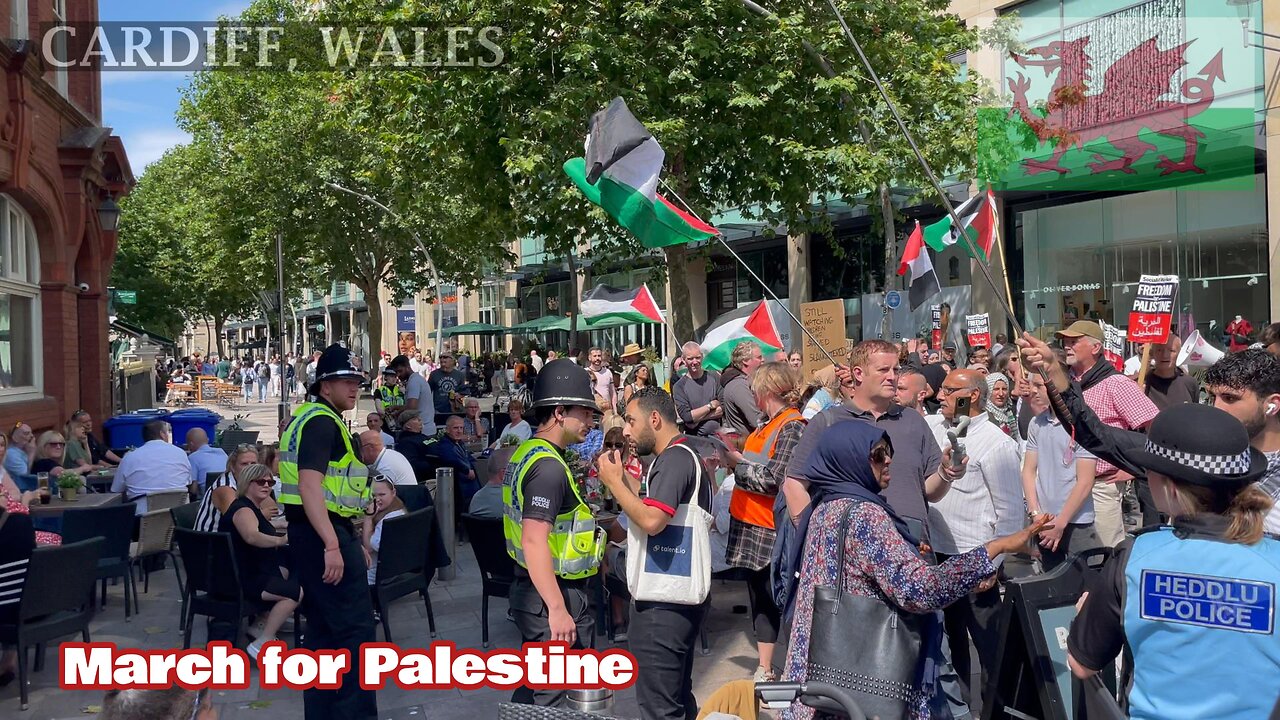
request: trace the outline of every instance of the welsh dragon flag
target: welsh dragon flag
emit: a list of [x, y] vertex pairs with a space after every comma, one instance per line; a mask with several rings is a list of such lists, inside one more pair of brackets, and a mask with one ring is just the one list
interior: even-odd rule
[[767, 302], [762, 299], [748, 317], [731, 320], [710, 330], [700, 344], [704, 354], [703, 367], [709, 370], [721, 370], [730, 365], [731, 355], [734, 347], [744, 340], [753, 342], [760, 346], [763, 354], [768, 355], [782, 349], [782, 343], [776, 326], [769, 311]]
[[[973, 246], [973, 251], [966, 245], [962, 245], [970, 255], [976, 259], [989, 260], [999, 230], [994, 195], [989, 188], [985, 193], [981, 193], [969, 199], [954, 210]], [[924, 228], [924, 240], [928, 246], [938, 252], [944, 251], [959, 241], [960, 233], [954, 226], [949, 214], [941, 220]]]
[[640, 323], [663, 323], [663, 316], [652, 293], [644, 283], [637, 289], [625, 290], [600, 284], [584, 295], [580, 306], [581, 316], [586, 319], [594, 321], [602, 318], [615, 318]]
[[631, 114], [622, 98], [616, 96], [606, 108], [592, 116], [583, 158], [573, 158], [564, 163], [563, 170], [590, 201], [600, 206], [621, 225], [635, 235], [645, 247], [656, 248], [710, 239], [719, 233], [716, 229], [678, 208], [656, 192], [665, 153], [643, 124]]

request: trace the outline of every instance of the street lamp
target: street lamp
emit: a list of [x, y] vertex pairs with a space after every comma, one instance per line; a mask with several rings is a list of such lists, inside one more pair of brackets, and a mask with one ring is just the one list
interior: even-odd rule
[[377, 207], [391, 216], [410, 232], [420, 250], [426, 259], [433, 283], [436, 289], [436, 303], [437, 312], [435, 354], [436, 362], [439, 362], [442, 346], [443, 316], [444, 312], [443, 305], [443, 290], [441, 282], [436, 266], [424, 244], [415, 230], [390, 208], [369, 195], [349, 189], [333, 182], [325, 183], [330, 189], [352, 195], [365, 201]]
[[121, 208], [109, 194], [97, 211], [101, 227], [104, 232], [114, 232], [118, 229], [118, 225], [121, 213]]
[[1245, 47], [1255, 47], [1280, 53], [1280, 48], [1270, 47], [1264, 44], [1252, 42], [1250, 35], [1254, 35], [1269, 38], [1280, 39], [1280, 35], [1252, 29], [1250, 26], [1254, 7], [1259, 0], [1226, 0], [1227, 5], [1234, 7], [1241, 23], [1243, 35], [1243, 43]]

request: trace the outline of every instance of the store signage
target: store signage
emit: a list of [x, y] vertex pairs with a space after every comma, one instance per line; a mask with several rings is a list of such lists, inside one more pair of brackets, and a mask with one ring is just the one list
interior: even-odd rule
[[[802, 346], [803, 370], [805, 377], [811, 377], [813, 372], [831, 364], [828, 353], [840, 360], [846, 351], [846, 322], [844, 301], [839, 299], [802, 303], [800, 319], [807, 332]], [[817, 339], [817, 344], [810, 336]]]
[[1179, 282], [1178, 277], [1171, 275], [1143, 275], [1140, 279], [1129, 318], [1128, 339], [1136, 343], [1165, 343], [1169, 338]]
[[931, 326], [932, 330], [931, 339], [931, 346], [934, 348], [940, 348], [942, 343], [942, 310], [941, 305], [931, 306]]
[[966, 316], [966, 332], [970, 348], [991, 348], [990, 318], [988, 313], [979, 314]]
[[1104, 321], [1098, 320], [1104, 335], [1104, 357], [1119, 371], [1123, 372], [1124, 358], [1125, 329], [1108, 324]]
[[137, 304], [137, 291], [129, 291], [115, 290], [116, 298], [120, 304], [126, 304], [133, 305]]
[[416, 330], [416, 309], [397, 309], [396, 314], [396, 324], [397, 332], [412, 332]]

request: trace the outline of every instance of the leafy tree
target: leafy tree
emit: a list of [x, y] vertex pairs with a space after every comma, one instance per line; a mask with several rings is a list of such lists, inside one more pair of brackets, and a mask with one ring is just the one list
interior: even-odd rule
[[[384, 90], [377, 96], [406, 99], [383, 129], [410, 166], [436, 162], [463, 204], [499, 212], [511, 236], [545, 236], [551, 254], [564, 255], [585, 240], [604, 255], [635, 254], [638, 248], [574, 190], [559, 169], [564, 160], [580, 153], [589, 115], [620, 94], [667, 151], [667, 184], [705, 218], [711, 209], [735, 208], [769, 226], [781, 224], [796, 232], [829, 228], [822, 206], [827, 200], [860, 197], [890, 182], [923, 184], [923, 176], [887, 110], [825, 5], [789, 0], [773, 3], [773, 18], [762, 17], [739, 0], [484, 0], [442, 7], [424, 0], [407, 0], [386, 13], [387, 19], [414, 19], [427, 27], [501, 25], [502, 63], [495, 68], [447, 71], [435, 69], [369, 74], [363, 80]], [[964, 168], [972, 165], [976, 81], [959, 79], [951, 56], [973, 48], [976, 38], [946, 11], [947, 0], [843, 0], [839, 5], [935, 168]], [[693, 334], [688, 288], [682, 277], [690, 250], [678, 246], [665, 251], [672, 274], [673, 330], [682, 339]], [[327, 5], [335, 14], [376, 10], [372, 0], [351, 0]], [[829, 65], [829, 73], [814, 60], [815, 53]]]

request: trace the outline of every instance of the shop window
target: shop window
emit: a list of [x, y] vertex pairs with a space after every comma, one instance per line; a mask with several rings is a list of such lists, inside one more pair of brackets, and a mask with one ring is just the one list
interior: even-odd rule
[[[52, 9], [55, 26], [67, 26], [67, 11], [66, 0], [52, 0]], [[54, 67], [55, 85], [59, 93], [65, 97], [68, 97], [68, 70], [64, 67]], [[67, 42], [68, 32], [59, 32], [54, 37], [54, 51], [57, 57], [67, 60], [68, 51]]]
[[37, 370], [41, 360], [41, 340], [39, 300], [39, 252], [35, 230], [29, 217], [16, 202], [5, 196], [0, 196], [0, 202], [5, 220], [0, 226], [0, 397], [38, 392], [40, 378]]

